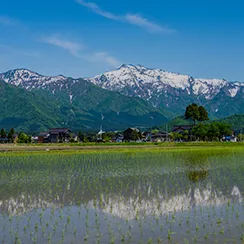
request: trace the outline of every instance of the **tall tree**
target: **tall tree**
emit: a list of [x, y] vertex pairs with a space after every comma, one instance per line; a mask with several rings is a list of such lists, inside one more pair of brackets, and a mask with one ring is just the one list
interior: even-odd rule
[[200, 106], [198, 107], [199, 115], [199, 121], [204, 121], [209, 120], [208, 113], [206, 109], [202, 106]]
[[2, 138], [6, 138], [7, 134], [6, 136], [6, 132], [4, 128], [2, 128], [0, 132], [0, 137]]
[[192, 119], [194, 121], [194, 125], [196, 125], [196, 121], [204, 121], [209, 120], [208, 113], [206, 109], [202, 106], [198, 106], [198, 105], [194, 103], [188, 106], [187, 107], [185, 113], [185, 119]]
[[15, 132], [13, 128], [11, 128], [8, 134], [8, 138], [9, 142], [13, 143], [14, 141], [14, 134]]
[[195, 125], [197, 120], [199, 120], [200, 116], [198, 108], [198, 105], [194, 103], [188, 106], [187, 107], [185, 113], [185, 119], [192, 119], [194, 121], [194, 125]]

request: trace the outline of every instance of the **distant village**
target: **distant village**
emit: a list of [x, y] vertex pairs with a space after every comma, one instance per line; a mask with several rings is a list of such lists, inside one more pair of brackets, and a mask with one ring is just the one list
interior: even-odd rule
[[193, 103], [186, 108], [185, 115], [186, 120], [191, 120], [193, 124], [181, 125], [173, 125], [170, 131], [163, 131], [157, 127], [154, 129], [150, 129], [142, 131], [137, 128], [128, 128], [123, 131], [103, 131], [102, 127], [95, 133], [81, 132], [77, 133], [73, 133], [71, 129], [67, 128], [52, 128], [35, 136], [31, 136], [21, 132], [17, 134], [13, 128], [7, 133], [4, 128], [1, 129], [0, 134], [0, 143], [87, 143], [91, 142], [100, 143], [111, 143], [134, 142], [140, 143], [145, 142], [151, 142], [155, 143], [162, 142], [178, 142], [201, 141], [220, 141], [235, 142], [242, 141], [244, 137], [241, 130], [232, 130], [230, 125], [222, 122], [214, 121], [207, 122], [209, 121], [208, 113], [204, 107]]
[[[174, 125], [170, 132], [154, 129], [145, 131], [141, 131], [136, 128], [129, 128], [123, 131], [106, 132], [101, 129], [96, 133], [74, 133], [68, 128], [52, 128], [45, 132], [41, 132], [35, 136], [29, 136], [22, 132], [17, 135], [12, 128], [12, 132], [6, 133], [2, 128], [0, 135], [0, 143], [87, 143], [91, 142], [100, 143], [104, 143], [108, 142], [111, 143], [134, 142], [140, 143], [143, 142], [152, 142], [156, 143], [163, 142], [181, 142], [198, 141], [202, 140], [194, 134], [194, 125]], [[215, 141], [226, 141], [233, 142], [242, 141], [242, 135], [240, 131], [232, 131], [227, 135], [221, 136], [221, 138], [216, 138]]]

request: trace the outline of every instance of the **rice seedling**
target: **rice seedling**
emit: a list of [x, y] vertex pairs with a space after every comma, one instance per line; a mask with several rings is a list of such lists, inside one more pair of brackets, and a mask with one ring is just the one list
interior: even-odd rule
[[0, 157], [0, 205], [3, 210], [0, 216], [0, 231], [3, 235], [1, 240], [3, 244], [7, 238], [10, 243], [77, 243], [84, 242], [89, 244], [93, 241], [97, 243], [139, 243], [164, 243], [166, 239], [171, 243], [192, 243], [205, 240], [205, 243], [228, 242], [228, 236], [232, 236], [234, 241], [238, 242], [243, 237], [244, 219], [243, 189], [244, 181], [242, 174], [244, 167], [242, 163], [244, 154], [241, 150], [219, 150], [208, 151], [201, 149], [196, 149], [188, 151], [180, 150], [161, 152], [142, 152], [99, 154], [74, 154], [16, 155]]

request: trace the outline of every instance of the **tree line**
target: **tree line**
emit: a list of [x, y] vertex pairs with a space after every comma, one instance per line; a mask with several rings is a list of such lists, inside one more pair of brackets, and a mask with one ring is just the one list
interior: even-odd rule
[[7, 133], [3, 127], [0, 132], [0, 138], [3, 139], [7, 139], [9, 143], [10, 142], [13, 143], [14, 141], [14, 136], [15, 132], [13, 128], [12, 127], [8, 133]]
[[[187, 131], [187, 130], [182, 133], [176, 133], [174, 132], [170, 133], [170, 138], [174, 140], [185, 140], [190, 141], [194, 140], [209, 141], [216, 141], [216, 140], [220, 141], [225, 136], [231, 136], [232, 134], [231, 125], [223, 122], [218, 122], [204, 123], [204, 122], [209, 120], [209, 116], [207, 110], [202, 106], [198, 106], [198, 105], [194, 103], [192, 104], [187, 106], [184, 117], [186, 120], [192, 120], [194, 125], [191, 131]], [[197, 125], [197, 122], [201, 122], [199, 123]]]
[[12, 128], [8, 131], [10, 132], [6, 132], [4, 128], [3, 127], [0, 131], [0, 138], [3, 139], [7, 140], [8, 143], [14, 143], [15, 138], [17, 139], [16, 142], [19, 143], [31, 143], [31, 136], [28, 135], [22, 132], [18, 133], [19, 134], [15, 137], [16, 134], [14, 128]]
[[198, 140], [203, 141], [220, 141], [222, 140], [224, 136], [231, 136], [232, 134], [231, 126], [228, 124], [220, 122], [213, 122], [211, 123], [205, 124], [201, 123], [194, 126], [193, 127], [191, 131], [185, 130], [185, 131], [181, 133], [173, 132], [169, 133], [169, 137], [173, 140], [177, 140], [194, 141]]
[[[176, 140], [191, 141], [199, 140], [204, 141], [219, 141], [225, 136], [231, 136], [232, 134], [231, 125], [227, 123], [221, 122], [205, 122], [209, 120], [209, 116], [207, 110], [202, 106], [198, 106], [195, 102], [186, 107], [184, 117], [185, 120], [192, 121], [192, 129], [184, 131], [180, 133], [174, 132], [169, 132], [168, 137], [172, 141]], [[18, 133], [17, 137], [14, 136], [15, 132], [13, 128], [7, 133], [3, 127], [0, 132], [0, 138], [7, 139], [7, 141], [11, 143], [15, 142], [20, 143], [31, 143], [31, 136], [28, 135], [22, 132]], [[78, 134], [79, 141], [86, 143], [87, 142], [97, 142], [98, 138], [96, 133], [85, 133], [81, 131]], [[101, 140], [105, 142], [110, 141], [119, 134], [118, 132], [104, 132], [101, 137]], [[131, 140], [137, 141], [142, 138], [142, 133], [135, 130], [131, 136]], [[239, 134], [238, 139], [240, 140], [244, 139], [244, 135]], [[151, 129], [151, 133], [155, 133], [159, 131]], [[70, 142], [75, 142], [75, 140], [71, 138]], [[18, 140], [14, 141], [15, 137]]]

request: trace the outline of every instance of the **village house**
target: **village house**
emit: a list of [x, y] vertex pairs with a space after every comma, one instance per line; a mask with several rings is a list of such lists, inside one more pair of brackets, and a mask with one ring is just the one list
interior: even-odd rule
[[49, 143], [50, 141], [49, 140], [49, 136], [50, 136], [49, 132], [41, 132], [38, 134], [38, 138], [37, 142], [40, 143]]
[[0, 138], [0, 143], [16, 143], [18, 139], [18, 134], [13, 134], [13, 138], [12, 136], [13, 140], [13, 141], [6, 137], [4, 138]]
[[48, 130], [50, 131], [44, 132], [39, 133], [38, 138], [38, 143], [54, 143], [69, 142], [71, 137], [70, 133], [72, 131], [67, 128], [52, 128]]
[[160, 132], [152, 133], [150, 139], [151, 142], [164, 142], [169, 140], [169, 134], [166, 132], [162, 131]]
[[70, 130], [67, 128], [51, 128], [53, 129], [49, 129], [50, 136], [49, 138], [51, 143], [52, 143], [69, 142], [70, 140], [70, 136], [71, 130]]
[[173, 132], [180, 133], [180, 134], [184, 132], [185, 131], [191, 131], [193, 127], [193, 125], [174, 125], [172, 131]]
[[123, 142], [124, 138], [123, 134], [119, 133], [116, 133], [114, 137], [112, 138], [112, 142]]
[[123, 141], [128, 141], [126, 142], [132, 141], [136, 141], [140, 139], [141, 139], [141, 135], [139, 130], [136, 128], [129, 128], [123, 132], [123, 137], [124, 137]]

